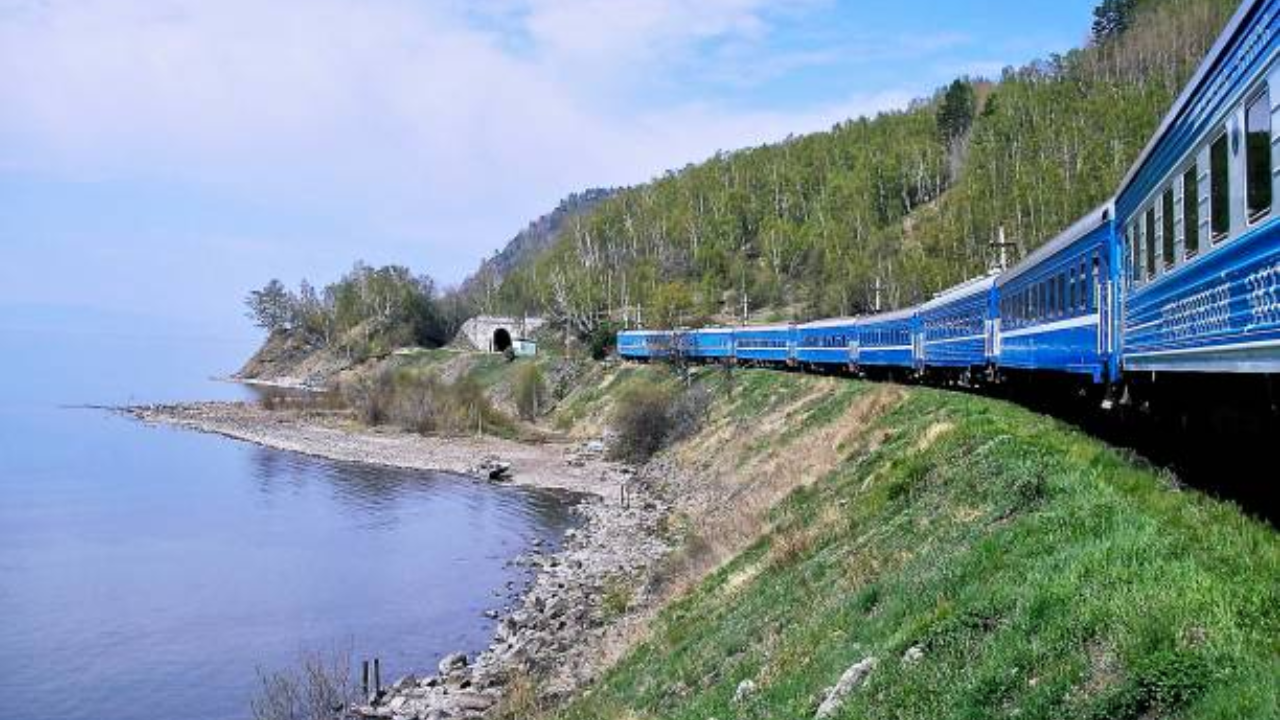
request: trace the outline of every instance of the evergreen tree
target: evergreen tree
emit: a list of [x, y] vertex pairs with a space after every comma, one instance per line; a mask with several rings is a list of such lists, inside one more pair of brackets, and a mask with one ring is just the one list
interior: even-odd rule
[[945, 92], [937, 114], [937, 122], [939, 135], [943, 144], [949, 147], [959, 138], [965, 135], [972, 125], [975, 113], [975, 93], [971, 83], [963, 79], [955, 79]]
[[258, 326], [271, 332], [290, 328], [295, 316], [295, 301], [279, 279], [272, 279], [263, 289], [251, 291], [245, 302], [248, 308], [247, 316], [255, 321]]
[[1092, 35], [1094, 42], [1100, 44], [1119, 36], [1128, 30], [1131, 25], [1132, 17], [1136, 4], [1136, 0], [1104, 0], [1093, 12]]

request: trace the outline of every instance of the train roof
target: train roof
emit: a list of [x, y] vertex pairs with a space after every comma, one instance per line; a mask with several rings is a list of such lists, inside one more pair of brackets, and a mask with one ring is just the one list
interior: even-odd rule
[[1083, 216], [1061, 233], [1037, 249], [1013, 267], [998, 276], [995, 284], [1002, 286], [1032, 269], [1064, 248], [1070, 245], [1112, 218], [1114, 214], [1114, 199], [1107, 202]]
[[854, 325], [860, 321], [858, 317], [843, 317], [839, 318], [834, 318], [822, 319], [804, 323], [798, 326], [801, 329], [813, 329], [831, 327], [841, 327]]
[[917, 309], [916, 307], [909, 307], [907, 308], [885, 312], [870, 316], [865, 317], [858, 320], [859, 326], [910, 319]]
[[1157, 129], [1127, 172], [1119, 186], [1122, 191], [1127, 188], [1154, 151], [1175, 120], [1185, 109], [1191, 98], [1215, 68], [1229, 44], [1236, 35], [1247, 17], [1254, 11], [1268, 2], [1268, 0], [1244, 0], [1239, 7], [1200, 64], [1192, 77], [1166, 113]]
[[774, 331], [785, 330], [789, 330], [796, 325], [790, 323], [771, 323], [773, 324], [755, 325], [743, 325], [732, 328], [736, 332]]
[[669, 334], [673, 331], [667, 330], [658, 330], [636, 329], [624, 330], [617, 333], [620, 335], [640, 335], [638, 336]]
[[971, 279], [938, 293], [919, 308], [925, 310], [944, 305], [989, 289], [994, 285], [996, 278], [995, 272]]
[[713, 326], [711, 327], [706, 327], [694, 329], [689, 332], [695, 333], [730, 333], [735, 329], [727, 326]]

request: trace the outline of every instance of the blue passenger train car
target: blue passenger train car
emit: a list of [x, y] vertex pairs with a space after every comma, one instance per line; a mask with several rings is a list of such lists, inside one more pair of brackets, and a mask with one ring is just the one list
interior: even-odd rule
[[854, 356], [858, 342], [858, 331], [855, 318], [840, 318], [811, 322], [798, 326], [797, 331], [798, 336], [795, 357], [797, 362], [807, 365], [835, 367], [851, 367], [855, 362]]
[[619, 332], [617, 338], [618, 353], [622, 357], [627, 359], [644, 360], [664, 358], [670, 354], [672, 332], [662, 330], [631, 330]]
[[991, 327], [994, 316], [994, 274], [968, 281], [941, 293], [920, 307], [919, 314], [918, 369], [935, 368], [954, 372], [985, 368], [991, 358]]
[[690, 331], [686, 334], [687, 342], [687, 352], [689, 357], [700, 360], [723, 360], [732, 358], [734, 349], [733, 334], [733, 329], [724, 327], [713, 327]]
[[1108, 203], [1088, 214], [997, 279], [999, 322], [995, 335], [995, 356], [1000, 370], [1038, 370], [1086, 375], [1095, 382], [1104, 382], [1111, 377], [1109, 366], [1114, 340], [1111, 308], [1114, 229], [1112, 204]]
[[1274, 200], [1280, 192], [1280, 65], [1276, 62], [1280, 39], [1280, 1], [1246, 0], [1165, 118], [1156, 133], [1122, 183], [1116, 202], [1117, 223], [1123, 234], [1125, 295], [1122, 359], [1124, 371], [1271, 373], [1280, 372], [1280, 227]]
[[789, 363], [793, 357], [797, 335], [795, 326], [790, 324], [778, 324], [774, 325], [744, 326], [733, 329], [734, 355], [737, 361], [763, 363]]
[[911, 308], [867, 317], [858, 321], [858, 347], [856, 353], [856, 361], [859, 368], [893, 368], [910, 369], [914, 367], [914, 331], [916, 322], [915, 309]]

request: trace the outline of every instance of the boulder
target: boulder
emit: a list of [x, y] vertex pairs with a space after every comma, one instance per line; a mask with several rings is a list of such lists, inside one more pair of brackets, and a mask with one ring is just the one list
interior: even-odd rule
[[445, 676], [458, 670], [465, 669], [469, 663], [466, 654], [458, 652], [447, 655], [438, 663], [438, 670], [440, 675]]
[[864, 682], [874, 668], [877, 662], [874, 657], [867, 657], [848, 668], [841, 676], [835, 686], [828, 689], [822, 702], [819, 707], [815, 716], [816, 720], [824, 720], [835, 715], [847, 696]]

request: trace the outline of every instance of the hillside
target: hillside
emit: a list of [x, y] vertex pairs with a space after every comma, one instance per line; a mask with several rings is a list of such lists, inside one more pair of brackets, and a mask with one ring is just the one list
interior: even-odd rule
[[573, 193], [559, 203], [556, 208], [534, 220], [491, 257], [482, 261], [480, 267], [459, 286], [458, 294], [478, 306], [483, 313], [493, 310], [492, 295], [507, 277], [520, 266], [532, 262], [555, 243], [570, 220], [590, 212], [603, 201], [615, 195], [617, 190], [604, 188], [592, 188], [579, 193]]
[[[637, 637], [637, 643], [600, 681], [549, 717], [565, 720], [656, 718], [814, 718], [829, 689], [853, 666], [867, 671], [828, 718], [949, 718], [1280, 718], [1280, 541], [1274, 530], [1242, 516], [1236, 508], [1178, 488], [1173, 479], [1061, 423], [1000, 401], [946, 392], [761, 371], [702, 370], [694, 381], [714, 397], [705, 427], [659, 462], [691, 471], [671, 492], [684, 499], [670, 525], [681, 549], [653, 578], [635, 580], [640, 586], [667, 587], [676, 599]], [[561, 411], [588, 417], [639, 384], [675, 382], [662, 368], [629, 369], [569, 401]]]
[[1109, 0], [1099, 7], [1097, 33], [1087, 47], [1013, 69], [992, 80], [965, 79], [901, 111], [843, 122], [829, 130], [761, 147], [718, 153], [706, 161], [615, 194], [588, 213], [548, 249], [507, 276], [494, 295], [499, 308], [514, 313], [541, 313], [583, 334], [593, 331], [603, 318], [654, 325], [698, 322], [768, 309], [764, 316], [799, 319], [852, 314], [872, 308], [878, 281], [886, 307], [907, 304], [985, 269], [999, 227], [1026, 254], [1112, 192], [1236, 6], [1234, 0]]

